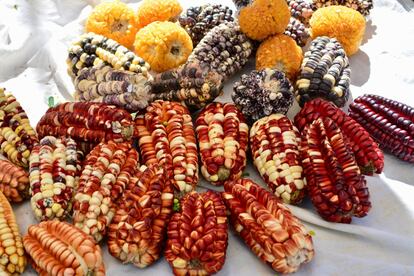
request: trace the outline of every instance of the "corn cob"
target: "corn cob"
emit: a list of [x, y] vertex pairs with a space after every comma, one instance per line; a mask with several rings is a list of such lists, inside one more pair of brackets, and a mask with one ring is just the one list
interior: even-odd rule
[[310, 32], [308, 28], [302, 22], [297, 19], [293, 17], [291, 17], [289, 23], [284, 32], [284, 34], [289, 36], [295, 40], [298, 45], [298, 46], [303, 47], [305, 46], [310, 36]]
[[142, 74], [145, 78], [149, 76], [150, 65], [138, 56], [113, 40], [91, 32], [80, 36], [78, 40], [73, 43], [69, 50], [68, 59], [67, 57], [68, 74], [74, 79], [82, 68], [104, 64], [109, 65], [115, 69], [120, 70], [127, 70], [138, 74]]
[[226, 256], [226, 252], [228, 241], [226, 208], [219, 194], [211, 191], [200, 194], [193, 192], [188, 194], [181, 200], [181, 212], [173, 215], [168, 227], [168, 238], [165, 253], [165, 257], [172, 267], [174, 275], [210, 275], [218, 272], [224, 264]]
[[274, 114], [263, 118], [255, 122], [252, 127], [250, 133], [252, 156], [256, 167], [262, 177], [277, 197], [281, 198], [285, 203], [294, 204], [301, 202], [304, 196], [306, 183], [303, 178], [303, 171], [300, 160], [299, 145], [300, 147], [300, 133], [287, 117], [281, 114]]
[[19, 232], [19, 228], [14, 214], [11, 206], [4, 194], [0, 191], [0, 275], [18, 275], [24, 272], [26, 265], [26, 259], [23, 246], [22, 239]]
[[64, 220], [71, 214], [72, 206], [72, 198], [77, 187], [78, 178], [81, 168], [76, 149], [76, 144], [71, 138], [64, 138], [58, 139], [51, 136], [45, 136], [33, 149], [30, 158], [30, 179], [31, 207], [36, 218], [41, 221], [55, 219]]
[[35, 131], [30, 125], [27, 115], [14, 96], [5, 94], [5, 89], [0, 87], [0, 153], [9, 159], [13, 163], [19, 166], [27, 168], [29, 164], [28, 158], [33, 147], [38, 141]]
[[229, 181], [224, 184], [225, 191], [222, 196], [227, 207], [230, 212], [230, 223], [236, 231], [257, 257], [272, 267], [276, 272], [285, 273], [292, 273], [298, 270], [301, 264], [309, 262], [313, 258], [314, 252], [312, 238], [308, 233], [302, 223], [291, 213], [289, 209], [278, 200], [274, 195], [247, 178], [243, 178], [236, 181]]
[[307, 26], [309, 26], [309, 20], [311, 17], [313, 13], [313, 9], [315, 8], [311, 2], [307, 0], [287, 0], [287, 4], [289, 5], [290, 12], [292, 17], [298, 20]]
[[166, 232], [169, 219], [172, 212], [173, 200], [173, 191], [169, 181], [165, 177], [163, 170], [157, 165], [147, 167], [143, 165], [135, 176], [133, 176], [127, 186], [123, 196], [119, 203], [116, 213], [109, 227], [108, 234], [108, 246], [110, 254], [119, 259], [124, 263], [132, 263], [136, 266], [142, 268], [147, 267], [160, 258], [162, 244]]
[[22, 168], [15, 165], [8, 161], [4, 160], [0, 160], [0, 190], [4, 195], [10, 202], [21, 202], [29, 197], [29, 177], [27, 172]]
[[363, 174], [372, 175], [374, 172], [381, 173], [384, 165], [384, 156], [382, 152], [366, 130], [357, 122], [353, 119], [345, 114], [343, 111], [327, 101], [320, 99], [315, 99], [306, 103], [299, 113], [295, 117], [295, 124], [301, 132], [306, 125], [311, 123], [318, 118], [330, 117], [340, 128], [345, 139], [350, 143], [357, 162]]
[[61, 276], [66, 275], [105, 276], [105, 269], [103, 261], [102, 252], [99, 246], [95, 244], [93, 239], [72, 225], [68, 223], [54, 220], [54, 221], [41, 222], [39, 225], [31, 225], [28, 229], [28, 233], [24, 236], [23, 241], [26, 251], [31, 258], [32, 265], [39, 275], [48, 275]]
[[407, 105], [376, 95], [365, 95], [355, 99], [349, 109], [349, 116], [354, 119], [364, 127], [375, 140], [379, 143], [380, 147], [392, 153], [402, 160], [414, 163], [414, 109]]
[[193, 190], [198, 182], [198, 155], [195, 135], [193, 127], [192, 119], [187, 109], [182, 105], [178, 103], [165, 101], [154, 101], [146, 110], [146, 114], [137, 116], [135, 120], [136, 130], [138, 141], [143, 163], [147, 165], [152, 164], [157, 164], [164, 168], [176, 191], [176, 195], [180, 197], [184, 194]]
[[152, 78], [145, 77], [145, 76], [127, 71], [117, 70], [105, 65], [99, 65], [94, 67], [81, 69], [74, 81], [76, 91], [75, 94], [75, 100], [83, 102], [100, 102], [117, 106], [125, 109], [130, 112], [135, 112], [145, 108], [150, 100], [150, 93], [151, 87], [150, 82]]
[[223, 85], [223, 77], [217, 73], [212, 71], [207, 67], [201, 67], [199, 63], [196, 62], [192, 63], [188, 63], [176, 69], [158, 74], [154, 78], [152, 85], [152, 92], [155, 100], [159, 100], [178, 101], [192, 110], [196, 110], [201, 108], [212, 101], [222, 93]]
[[91, 103], [67, 102], [51, 108], [47, 112], [40, 120], [37, 126], [37, 131], [40, 138], [49, 135], [57, 137], [62, 136], [66, 136], [70, 137], [80, 144], [84, 142], [95, 145], [102, 141], [108, 141], [121, 142], [130, 140], [133, 133], [133, 124], [131, 115], [126, 111], [120, 108], [113, 106], [100, 103]]
[[373, 0], [313, 0], [313, 4], [315, 7], [317, 9], [328, 6], [335, 5], [342, 5], [356, 10], [365, 16], [368, 16], [373, 7]]
[[116, 203], [121, 197], [132, 176], [135, 174], [138, 167], [138, 153], [128, 142], [120, 143], [110, 142], [98, 144], [90, 153], [86, 158], [81, 176], [79, 180], [79, 186], [74, 198], [73, 209], [74, 210], [73, 219], [74, 225], [93, 237], [97, 243], [100, 241], [106, 233], [109, 225], [116, 211]]
[[229, 103], [221, 104], [223, 103], [214, 102], [205, 107], [199, 115], [196, 121], [196, 129], [202, 164], [201, 171], [206, 180], [210, 182], [214, 185], [221, 185], [228, 180], [234, 180], [240, 178], [246, 165], [246, 154], [248, 143], [248, 127], [241, 113], [234, 104]]
[[313, 204], [322, 218], [328, 221], [346, 223], [351, 223], [352, 216], [361, 217], [366, 216], [371, 207], [369, 199], [369, 194], [365, 179], [361, 173], [356, 162], [349, 143], [344, 138], [340, 130], [333, 120], [326, 118], [319, 118], [309, 125], [307, 125], [303, 131], [301, 148], [302, 161], [307, 182], [310, 197]]

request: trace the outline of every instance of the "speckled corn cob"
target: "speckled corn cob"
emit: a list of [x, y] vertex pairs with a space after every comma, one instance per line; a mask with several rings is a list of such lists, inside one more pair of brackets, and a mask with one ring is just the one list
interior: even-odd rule
[[105, 65], [100, 65], [90, 68], [83, 68], [75, 79], [74, 83], [76, 91], [75, 94], [75, 100], [83, 102], [100, 102], [117, 106], [125, 109], [130, 112], [136, 112], [145, 108], [148, 104], [151, 98], [150, 93], [152, 76], [151, 78], [138, 74], [123, 70], [116, 70], [109, 66]]
[[93, 239], [72, 225], [65, 222], [55, 221], [42, 222], [37, 225], [31, 225], [28, 229], [28, 233], [24, 236], [23, 240], [26, 251], [31, 258], [33, 267], [39, 275], [48, 275], [61, 276], [66, 275], [101, 276], [105, 276], [105, 269], [103, 261], [102, 252], [99, 246], [95, 244]]
[[248, 127], [245, 122], [244, 117], [234, 104], [229, 103], [221, 104], [223, 103], [214, 102], [205, 107], [199, 115], [196, 121], [196, 129], [202, 164], [201, 171], [206, 180], [210, 182], [214, 185], [222, 185], [225, 181], [238, 179], [241, 175], [246, 165], [246, 154], [248, 143]]
[[291, 14], [291, 16], [297, 19], [301, 22], [307, 26], [309, 26], [309, 21], [313, 13], [313, 11], [314, 7], [310, 0], [287, 0]]
[[236, 231], [256, 256], [269, 265], [277, 272], [282, 273], [292, 273], [298, 270], [301, 264], [309, 262], [313, 258], [314, 252], [312, 239], [302, 223], [292, 214], [288, 208], [284, 205], [272, 194], [249, 179], [243, 178], [236, 181], [232, 181], [226, 182], [224, 186], [225, 190], [222, 196], [227, 207], [230, 212], [230, 223]]
[[366, 216], [371, 207], [369, 199], [369, 193], [364, 176], [361, 173], [354, 156], [350, 145], [343, 136], [340, 130], [333, 120], [326, 118], [320, 118], [307, 125], [303, 131], [301, 149], [302, 161], [306, 177], [309, 194], [313, 204], [322, 218], [328, 221], [344, 223], [351, 223], [352, 216], [361, 217]]
[[136, 266], [142, 268], [147, 267], [160, 258], [161, 250], [172, 210], [173, 202], [173, 190], [168, 179], [167, 180], [162, 168], [157, 165], [151, 165], [147, 167], [143, 165], [137, 174], [133, 176], [127, 186], [123, 196], [119, 202], [118, 208], [108, 230], [108, 246], [110, 254], [122, 261], [124, 263], [132, 263]]
[[51, 136], [47, 136], [40, 140], [40, 144], [35, 146], [30, 157], [30, 179], [31, 207], [36, 218], [41, 221], [55, 219], [64, 220], [71, 214], [72, 208], [72, 199], [78, 183], [78, 178], [81, 168], [76, 149], [76, 142], [69, 138], [62, 138], [58, 139]]
[[27, 172], [22, 168], [15, 165], [8, 161], [4, 160], [0, 160], [0, 190], [4, 195], [10, 202], [21, 202], [29, 197], [29, 177]]
[[77, 41], [73, 42], [69, 50], [67, 61], [68, 69], [68, 73], [72, 78], [76, 77], [81, 69], [85, 67], [91, 67], [102, 64], [106, 64], [109, 65], [115, 69], [130, 71], [139, 74], [141, 74], [146, 77], [149, 76], [150, 65], [143, 60], [143, 59], [115, 41], [100, 35], [90, 32], [91, 33], [82, 34]]
[[135, 173], [138, 165], [138, 154], [129, 142], [119, 143], [110, 141], [107, 143], [101, 143], [92, 150], [86, 158], [81, 176], [79, 182], [79, 186], [74, 198], [73, 209], [74, 210], [73, 219], [74, 225], [94, 238], [96, 242], [99, 242], [107, 232], [107, 228], [111, 222], [116, 210], [116, 203], [121, 197], [124, 190]]
[[414, 163], [414, 109], [411, 107], [402, 103], [376, 95], [365, 95], [355, 99], [349, 109], [349, 116], [354, 119], [364, 127], [369, 133], [379, 144], [382, 149], [390, 152], [402, 160]]
[[181, 212], [173, 215], [168, 227], [168, 239], [165, 252], [165, 257], [172, 267], [174, 275], [210, 275], [218, 272], [224, 264], [225, 260], [228, 241], [226, 208], [219, 194], [213, 191], [209, 191], [201, 194], [192, 192], [184, 197], [181, 202]]
[[342, 5], [356, 10], [365, 16], [369, 15], [373, 7], [373, 1], [371, 0], [313, 0], [313, 4], [314, 4], [316, 8], [320, 8], [333, 5]]
[[27, 168], [29, 165], [29, 160], [30, 153], [33, 147], [38, 141], [35, 132], [31, 126], [27, 115], [14, 96], [5, 94], [5, 89], [0, 87], [0, 153], [10, 160], [13, 163], [19, 166]]
[[193, 62], [198, 61], [202, 67], [208, 66], [212, 70], [220, 74], [224, 79], [228, 79], [241, 69], [245, 65], [253, 51], [253, 45], [250, 39], [249, 39], [241, 32], [238, 24], [234, 22], [227, 22], [219, 25], [210, 30], [195, 48], [189, 57], [187, 62]]
[[291, 17], [288, 25], [284, 33], [294, 39], [298, 45], [302, 47], [305, 46], [310, 36], [309, 29], [301, 22], [298, 19]]
[[22, 237], [20, 236], [19, 229], [16, 219], [11, 206], [7, 199], [1, 191], [0, 194], [0, 261], [0, 275], [18, 275], [24, 272], [26, 265], [26, 259], [22, 241]]
[[148, 165], [151, 164], [157, 164], [163, 168], [171, 181], [179, 197], [193, 190], [198, 182], [198, 156], [196, 140], [192, 119], [187, 109], [182, 105], [178, 103], [165, 101], [156, 101], [147, 107], [145, 114], [137, 116], [135, 120], [136, 132], [143, 163]]
[[193, 63], [188, 63], [176, 69], [158, 74], [154, 78], [152, 85], [152, 93], [153, 99], [158, 100], [175, 101], [180, 102], [191, 110], [196, 110], [201, 108], [212, 101], [222, 93], [224, 78], [216, 72], [210, 70], [208, 66], [201, 67], [197, 61]]
[[306, 101], [319, 97], [331, 101], [339, 107], [343, 107], [346, 103], [349, 97], [350, 78], [351, 70], [349, 66], [349, 62], [345, 52], [340, 43], [334, 38], [330, 38], [323, 36], [313, 40], [309, 49], [304, 56], [299, 76], [296, 82], [296, 99], [302, 107]]
[[382, 152], [366, 130], [357, 122], [331, 103], [321, 99], [315, 99], [306, 103], [299, 113], [295, 117], [295, 124], [301, 132], [306, 125], [319, 118], [329, 117], [339, 126], [346, 140], [347, 139], [351, 146], [357, 162], [363, 174], [370, 175], [374, 173], [381, 173], [384, 166], [384, 156]]

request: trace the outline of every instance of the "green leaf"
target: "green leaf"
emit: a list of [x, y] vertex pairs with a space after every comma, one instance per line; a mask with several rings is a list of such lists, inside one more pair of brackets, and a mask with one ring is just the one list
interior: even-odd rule
[[179, 212], [180, 210], [180, 201], [176, 198], [174, 198], [173, 205], [173, 211], [175, 212]]
[[48, 106], [50, 107], [54, 107], [55, 105], [54, 97], [52, 96], [51, 95], [48, 99]]
[[18, 9], [18, 5], [16, 4], [12, 6], [14, 7], [13, 8], [16, 10]]
[[311, 229], [308, 233], [312, 236], [315, 236], [317, 234], [312, 230]]
[[251, 175], [247, 172], [243, 172], [241, 176], [242, 178], [250, 176]]

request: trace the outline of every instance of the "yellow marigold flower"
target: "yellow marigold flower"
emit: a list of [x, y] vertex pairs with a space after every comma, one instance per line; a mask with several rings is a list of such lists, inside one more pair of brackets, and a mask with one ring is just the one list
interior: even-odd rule
[[144, 0], [139, 7], [137, 12], [137, 16], [139, 28], [142, 28], [153, 22], [158, 21], [176, 21], [181, 13], [182, 12], [182, 8], [180, 4], [177, 0]]

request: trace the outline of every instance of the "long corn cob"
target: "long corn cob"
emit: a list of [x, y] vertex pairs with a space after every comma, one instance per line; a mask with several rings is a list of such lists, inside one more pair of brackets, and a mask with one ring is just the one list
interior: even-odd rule
[[222, 196], [227, 207], [230, 212], [230, 223], [256, 256], [269, 265], [277, 272], [284, 273], [291, 273], [297, 271], [302, 263], [307, 263], [313, 258], [314, 250], [311, 236], [309, 235], [304, 226], [274, 195], [258, 185], [251, 180], [245, 178], [235, 181], [229, 181], [224, 184], [225, 191]]
[[303, 199], [306, 183], [303, 178], [303, 171], [300, 160], [299, 146], [301, 141], [299, 132], [297, 129], [285, 115], [279, 114], [274, 114], [256, 121], [253, 125], [250, 133], [252, 156], [256, 167], [262, 177], [277, 197], [281, 198], [286, 203], [298, 203]]
[[301, 150], [305, 175], [307, 180], [309, 193], [311, 199], [318, 212], [325, 220], [344, 223], [351, 223], [352, 216], [361, 217], [366, 216], [371, 207], [369, 199], [369, 194], [365, 179], [361, 173], [356, 162], [349, 143], [342, 135], [341, 131], [335, 123], [330, 118], [319, 118], [309, 125], [306, 126], [303, 132]]
[[19, 166], [25, 167], [29, 167], [29, 160], [30, 153], [33, 147], [38, 141], [35, 131], [30, 125], [27, 115], [14, 96], [5, 94], [5, 89], [0, 87], [0, 153], [9, 159], [13, 163]]
[[128, 142], [120, 143], [110, 141], [107, 143], [101, 143], [97, 146], [89, 153], [84, 162], [84, 167], [79, 182], [79, 186], [74, 198], [73, 209], [74, 210], [73, 219], [74, 225], [93, 237], [98, 243], [107, 232], [107, 227], [110, 223], [116, 211], [116, 202], [122, 195], [125, 188], [137, 170], [138, 162], [138, 153]]
[[103, 261], [102, 252], [99, 246], [95, 244], [93, 239], [72, 225], [65, 222], [55, 221], [42, 222], [37, 225], [30, 225], [27, 235], [24, 236], [23, 240], [26, 251], [31, 258], [33, 268], [41, 275], [52, 275], [56, 276], [71, 275], [82, 275], [105, 276], [105, 269]]
[[223, 103], [214, 102], [205, 107], [199, 115], [196, 121], [196, 129], [202, 163], [201, 172], [206, 179], [214, 185], [221, 185], [228, 180], [234, 180], [240, 177], [246, 165], [246, 154], [248, 143], [248, 127], [242, 114], [233, 104], [229, 103], [221, 104]]
[[132, 263], [136, 266], [142, 268], [150, 265], [160, 258], [162, 244], [167, 230], [167, 226], [172, 212], [173, 200], [173, 190], [168, 179], [166, 179], [163, 169], [157, 165], [151, 165], [149, 168], [143, 165], [135, 176], [133, 176], [127, 186], [123, 196], [119, 202], [118, 208], [108, 230], [108, 244], [109, 252], [124, 263]]
[[179, 103], [164, 101], [154, 101], [146, 110], [146, 114], [137, 116], [135, 120], [136, 132], [142, 159], [144, 164], [158, 164], [164, 168], [168, 177], [172, 182], [179, 196], [194, 189], [198, 180], [198, 155], [195, 135], [192, 120], [187, 108]]
[[7, 199], [1, 191], [0, 194], [0, 275], [18, 275], [24, 272], [26, 265], [26, 259], [23, 246], [22, 239], [19, 232], [19, 228], [17, 224], [16, 219], [11, 206]]
[[78, 183], [78, 179], [81, 168], [76, 149], [76, 144], [71, 138], [62, 138], [58, 139], [51, 136], [47, 136], [40, 140], [40, 144], [35, 146], [30, 157], [30, 179], [31, 207], [36, 218], [41, 221], [55, 219], [64, 220], [71, 214], [72, 208], [72, 199]]
[[0, 190], [4, 195], [10, 202], [21, 202], [25, 199], [29, 197], [29, 176], [27, 172], [23, 169], [15, 165], [8, 161], [4, 160], [0, 160]]
[[76, 77], [81, 69], [87, 67], [91, 67], [102, 64], [106, 64], [109, 65], [115, 69], [130, 71], [139, 74], [141, 74], [146, 77], [149, 76], [150, 65], [138, 56], [113, 40], [91, 32], [80, 36], [78, 40], [73, 43], [69, 50], [67, 61], [68, 69], [68, 73], [72, 78]]

